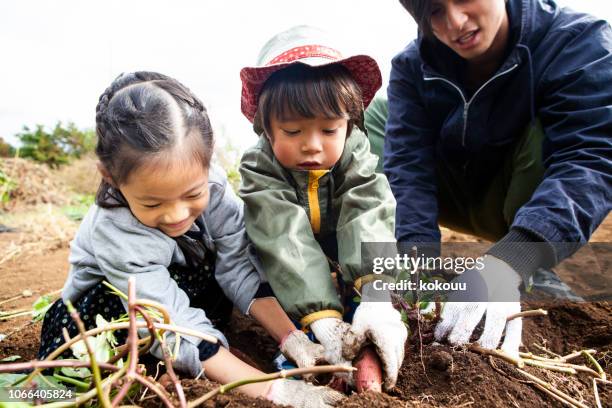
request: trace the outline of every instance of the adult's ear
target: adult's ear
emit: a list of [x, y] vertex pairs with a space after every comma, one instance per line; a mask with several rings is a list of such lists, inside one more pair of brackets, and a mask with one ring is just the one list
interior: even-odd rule
[[97, 168], [101, 175], [103, 180], [111, 186], [116, 187], [114, 182], [110, 173], [104, 165], [99, 161], [96, 164]]

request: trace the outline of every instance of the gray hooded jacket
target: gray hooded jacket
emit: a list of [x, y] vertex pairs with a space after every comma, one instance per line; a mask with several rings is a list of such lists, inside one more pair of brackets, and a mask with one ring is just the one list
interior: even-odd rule
[[[71, 246], [69, 260], [71, 267], [61, 298], [75, 302], [101, 280], [106, 280], [126, 294], [129, 276], [136, 277], [136, 290], [138, 298], [153, 300], [162, 304], [168, 309], [174, 324], [192, 329], [214, 336], [227, 348], [228, 344], [223, 334], [214, 328], [202, 309], [190, 307], [188, 296], [169, 275], [168, 266], [175, 263], [185, 265], [186, 261], [175, 240], [156, 229], [145, 226], [136, 219], [128, 208], [102, 208], [94, 204], [83, 220]], [[209, 173], [210, 203], [200, 218], [205, 228], [204, 240], [208, 248], [214, 248], [216, 253], [215, 278], [225, 294], [241, 312], [247, 315], [254, 296], [263, 280], [255, 252], [246, 235], [243, 217], [243, 204], [235, 196], [222, 169], [211, 165]], [[197, 347], [201, 340], [191, 336], [181, 336], [182, 341], [174, 364], [176, 368], [195, 376], [201, 371], [201, 364]], [[161, 359], [163, 354], [157, 341], [151, 350], [152, 354]], [[172, 333], [167, 339], [172, 351], [175, 340]], [[144, 328], [139, 334], [146, 336], [149, 332]], [[194, 223], [192, 230], [199, 229]]]

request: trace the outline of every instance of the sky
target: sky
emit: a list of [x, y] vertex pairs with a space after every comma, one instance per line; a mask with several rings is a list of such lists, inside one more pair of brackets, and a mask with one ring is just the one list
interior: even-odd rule
[[[59, 121], [71, 121], [81, 128], [93, 128], [97, 98], [119, 73], [140, 70], [152, 70], [174, 77], [191, 89], [207, 106], [217, 133], [241, 151], [257, 141], [249, 123], [240, 112], [240, 68], [254, 64], [259, 50], [268, 39], [277, 33], [299, 24], [310, 24], [326, 30], [350, 45], [346, 53], [364, 53], [376, 58], [386, 81], [390, 67], [390, 59], [416, 37], [416, 25], [397, 0], [267, 0], [251, 1], [229, 0], [218, 1], [98, 0], [1, 0], [0, 8], [0, 137], [12, 144], [17, 144], [16, 134], [26, 125], [30, 127], [39, 124], [51, 127]], [[559, 0], [560, 4], [612, 21], [612, 2], [605, 0]]]

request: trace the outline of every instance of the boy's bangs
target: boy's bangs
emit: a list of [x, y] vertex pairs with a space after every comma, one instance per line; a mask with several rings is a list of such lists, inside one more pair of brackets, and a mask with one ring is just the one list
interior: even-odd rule
[[351, 102], [346, 97], [346, 92], [342, 92], [338, 83], [322, 79], [316, 82], [306, 81], [288, 81], [280, 84], [273, 90], [270, 100], [283, 101], [285, 103], [271, 104], [270, 114], [274, 117], [281, 121], [288, 121], [297, 118], [309, 118], [322, 117], [332, 119], [343, 117], [347, 117], [347, 109]]

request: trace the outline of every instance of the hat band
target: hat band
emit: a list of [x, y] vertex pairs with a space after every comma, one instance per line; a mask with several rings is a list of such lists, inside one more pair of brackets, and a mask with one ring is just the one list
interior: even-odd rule
[[270, 61], [266, 66], [268, 66], [280, 63], [287, 63], [306, 58], [317, 57], [325, 58], [333, 60], [337, 60], [342, 58], [342, 54], [338, 51], [332, 48], [318, 45], [307, 45], [293, 48], [279, 55]]

